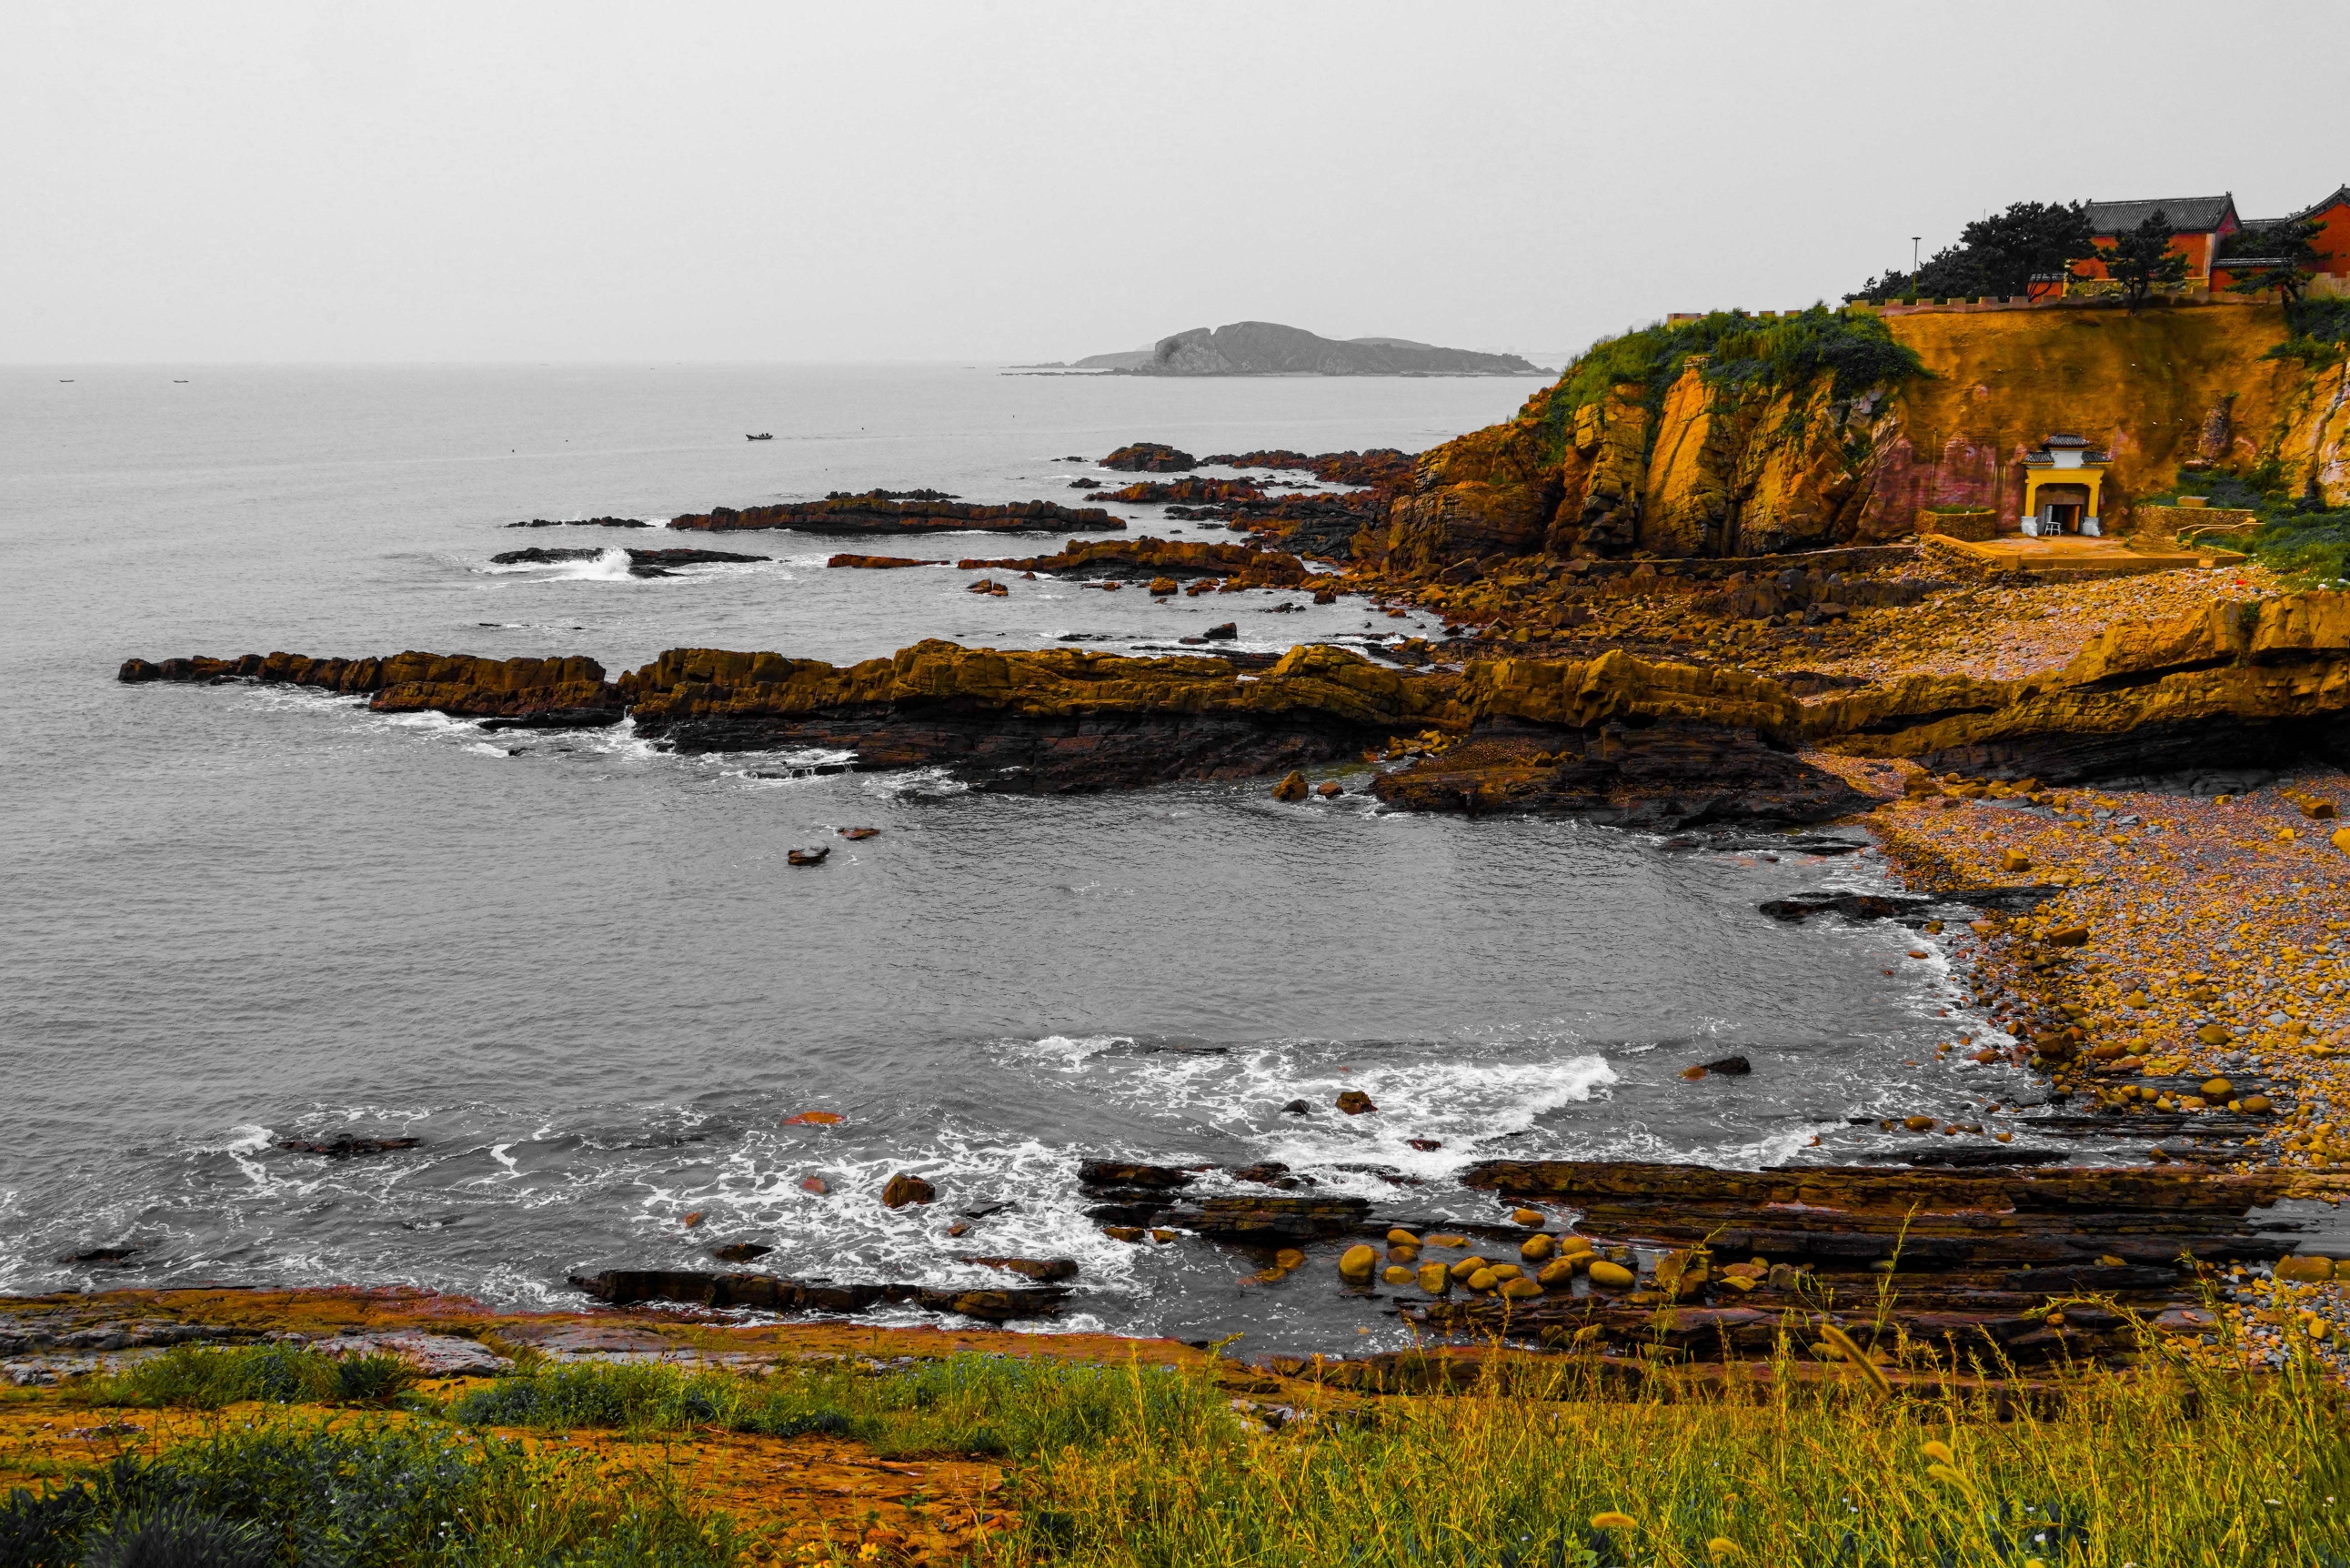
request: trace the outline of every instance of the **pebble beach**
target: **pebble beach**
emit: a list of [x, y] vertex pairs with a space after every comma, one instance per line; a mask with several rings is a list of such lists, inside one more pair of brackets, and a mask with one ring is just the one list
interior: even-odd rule
[[[2282, 1168], [2307, 1173], [2307, 1199], [2337, 1206], [2350, 1189], [2350, 777], [2330, 767], [2163, 782], [2163, 788], [2070, 788], [1935, 777], [1910, 766], [1814, 756], [1885, 802], [1866, 818], [1896, 877], [1918, 888], [2044, 888], [2052, 894], [2028, 914], [1993, 914], [1939, 936], [1957, 982], [1997, 1033], [1953, 1038], [1944, 1051], [2012, 1059], [2046, 1074], [2053, 1105], [2105, 1113], [2117, 1127], [2145, 1131], [2135, 1158], [2157, 1163], [2192, 1158], [2212, 1168]], [[2215, 600], [2250, 601], [2282, 586], [2261, 566], [2088, 582], [1985, 587], [1968, 596], [1963, 627], [1954, 610], [1912, 617], [1895, 645], [1869, 648], [1835, 664], [1839, 672], [1886, 680], [1925, 668], [2012, 680], [2059, 667], [2106, 625], [2190, 614]], [[2216, 1320], [2199, 1348], [2212, 1360], [2281, 1366], [2295, 1337], [2349, 1376], [2350, 1290], [2317, 1258], [2220, 1270], [2211, 1281]]]

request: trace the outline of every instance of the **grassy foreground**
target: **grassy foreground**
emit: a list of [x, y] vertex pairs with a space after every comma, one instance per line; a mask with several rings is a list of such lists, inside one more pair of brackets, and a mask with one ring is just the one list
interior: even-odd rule
[[[1233, 1371], [1092, 1366], [967, 1355], [894, 1369], [788, 1361], [760, 1376], [609, 1364], [549, 1368], [425, 1394], [380, 1368], [269, 1347], [172, 1352], [123, 1376], [35, 1397], [52, 1411], [151, 1408], [207, 1410], [197, 1431], [152, 1453], [0, 1501], [0, 1568], [58, 1565], [702, 1564], [966, 1560], [977, 1563], [1405, 1565], [1835, 1564], [2350, 1565], [2350, 1428], [2340, 1388], [2297, 1366], [2259, 1379], [2160, 1361], [2128, 1375], [2082, 1374], [2002, 1413], [1981, 1396], [1888, 1397], [1858, 1376], [1824, 1387], [1786, 1379], [1729, 1391], [1600, 1380], [1589, 1364], [1520, 1361], [1466, 1392], [1369, 1397], [1288, 1382], [1274, 1394]], [[720, 1435], [779, 1469], [806, 1444], [852, 1445], [872, 1457], [988, 1454], [1006, 1468], [983, 1523], [927, 1547], [852, 1509], [716, 1507], [696, 1487], [691, 1451]]]

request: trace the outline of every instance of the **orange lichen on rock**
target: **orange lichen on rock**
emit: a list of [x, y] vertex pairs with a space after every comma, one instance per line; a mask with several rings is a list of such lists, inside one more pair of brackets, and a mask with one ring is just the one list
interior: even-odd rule
[[772, 654], [674, 649], [621, 680], [642, 730], [699, 748], [746, 725], [788, 725], [829, 715], [854, 725], [886, 711], [966, 727], [982, 722], [1225, 719], [1291, 727], [1322, 724], [1349, 732], [1461, 722], [1447, 679], [1409, 676], [1344, 649], [1316, 644], [1295, 647], [1260, 677], [1245, 679], [1229, 660], [1211, 657], [1129, 658], [1074, 649], [998, 651], [930, 639], [886, 658], [845, 667]]
[[371, 694], [371, 707], [380, 711], [443, 711], [459, 717], [515, 720], [536, 723], [615, 723], [625, 711], [619, 693], [596, 660], [586, 657], [494, 659], [411, 651], [387, 657], [343, 659], [282, 653], [250, 654], [234, 659], [182, 658], [153, 663], [137, 658], [124, 662], [117, 678], [124, 683], [249, 681], [307, 687], [350, 694]]
[[1464, 674], [1461, 695], [1481, 719], [1513, 719], [1586, 730], [1617, 720], [1644, 724], [1665, 719], [1690, 720], [1778, 737], [1793, 732], [1800, 723], [1801, 707], [1782, 684], [1747, 671], [1642, 660], [1617, 649], [1590, 661], [1507, 659], [1471, 661]]

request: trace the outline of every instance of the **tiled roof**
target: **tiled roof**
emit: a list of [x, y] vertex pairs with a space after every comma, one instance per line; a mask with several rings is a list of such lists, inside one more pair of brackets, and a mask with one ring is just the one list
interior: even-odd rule
[[2217, 229], [2223, 219], [2233, 211], [2231, 194], [2209, 196], [2086, 203], [2086, 213], [2094, 234], [2114, 235], [2131, 230], [2159, 210], [2175, 230], [2182, 232], [2207, 232]]
[[[2346, 183], [2317, 202], [2290, 215], [2292, 221], [2306, 218], [2338, 203], [2350, 203], [2350, 183]], [[2272, 223], [2291, 220], [2272, 220]]]

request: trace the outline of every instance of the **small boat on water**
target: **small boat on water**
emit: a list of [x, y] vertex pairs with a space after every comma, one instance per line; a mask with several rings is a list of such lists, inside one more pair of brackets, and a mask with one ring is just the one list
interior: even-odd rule
[[754, 434], [746, 434], [746, 441], [772, 441], [774, 438], [771, 431]]

